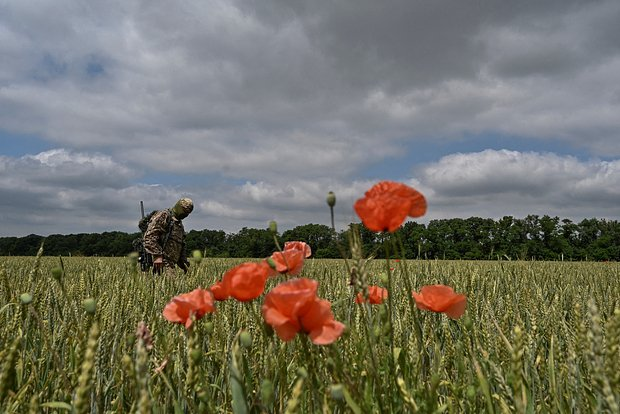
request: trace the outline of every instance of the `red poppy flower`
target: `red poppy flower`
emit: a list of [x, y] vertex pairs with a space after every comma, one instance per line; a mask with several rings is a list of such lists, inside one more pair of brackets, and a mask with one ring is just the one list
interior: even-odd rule
[[243, 263], [227, 271], [220, 282], [215, 283], [210, 289], [216, 300], [224, 300], [232, 297], [243, 302], [252, 300], [258, 297], [263, 293], [266, 281], [270, 270], [269, 265], [263, 261], [258, 263], [252, 262]]
[[304, 257], [306, 258], [310, 257], [312, 253], [311, 248], [307, 243], [300, 241], [289, 241], [284, 243], [284, 251], [291, 250], [300, 250], [304, 253]]
[[291, 341], [299, 331], [308, 334], [313, 343], [320, 345], [332, 344], [344, 331], [344, 325], [333, 318], [330, 301], [319, 299], [316, 295], [319, 282], [309, 279], [301, 278], [287, 281], [278, 285], [266, 295], [262, 310], [265, 321], [274, 328], [277, 335], [284, 341]]
[[317, 345], [327, 345], [333, 343], [344, 331], [345, 325], [335, 320], [331, 308], [331, 303], [327, 300], [315, 298], [308, 310], [301, 318], [301, 326], [304, 332], [308, 334], [312, 342]]
[[215, 311], [214, 302], [212, 293], [208, 290], [198, 288], [190, 292], [179, 295], [173, 298], [165, 307], [163, 311], [163, 315], [169, 322], [184, 324], [186, 328], [190, 328], [192, 324], [192, 316], [197, 320], [201, 318], [207, 313]]
[[212, 292], [212, 293], [216, 301], [222, 301], [227, 299], [231, 296], [230, 295], [227, 291], [227, 290], [222, 281], [218, 281], [208, 289]]
[[[388, 293], [387, 289], [377, 286], [368, 286], [368, 302], [371, 304], [382, 304], [384, 300], [388, 298]], [[366, 301], [363, 295], [363, 292], [359, 292], [356, 297], [355, 302], [359, 304], [366, 302]]]
[[451, 287], [443, 285], [432, 285], [422, 287], [420, 293], [412, 292], [412, 295], [416, 302], [417, 308], [440, 313], [444, 313], [452, 319], [457, 319], [463, 315], [466, 309], [467, 299], [465, 295], [461, 294], [456, 294]]
[[391, 181], [381, 181], [375, 185], [365, 193], [365, 197], [357, 200], [354, 206], [356, 212], [366, 227], [372, 231], [386, 231], [393, 232], [402, 225], [407, 216], [415, 217], [419, 217], [425, 214], [427, 206], [424, 196], [416, 190], [404, 184]]
[[304, 250], [291, 249], [289, 250], [285, 250], [282, 252], [275, 252], [271, 257], [271, 258], [275, 264], [275, 269], [278, 273], [291, 275], [292, 276], [296, 275], [300, 273], [303, 267], [304, 259]]

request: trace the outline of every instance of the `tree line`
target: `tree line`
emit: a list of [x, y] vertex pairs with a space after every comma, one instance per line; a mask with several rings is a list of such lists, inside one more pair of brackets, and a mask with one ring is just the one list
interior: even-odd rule
[[[501, 258], [531, 260], [620, 260], [620, 221], [591, 218], [576, 223], [568, 219], [547, 216], [529, 215], [524, 218], [504, 217], [498, 220], [475, 217], [431, 220], [427, 225], [411, 221], [407, 222], [395, 232], [396, 248], [390, 250], [395, 257], [435, 259], [463, 259], [480, 260]], [[41, 236], [32, 234], [24, 237], [0, 237], [0, 256], [22, 256], [35, 255], [43, 242], [45, 256], [124, 256], [134, 251], [133, 241], [140, 237], [140, 233], [114, 232]], [[191, 230], [186, 235], [186, 251], [201, 250], [206, 257], [235, 257], [258, 258], [270, 256], [275, 249], [274, 234], [268, 229], [257, 229], [244, 227], [239, 232], [230, 234], [220, 230]], [[370, 232], [361, 225], [353, 223], [344, 231], [336, 232], [329, 226], [318, 224], [302, 225], [275, 235], [281, 245], [287, 241], [304, 241], [310, 245], [316, 258], [340, 258], [347, 254], [349, 235], [353, 227], [358, 228], [365, 253], [380, 258], [385, 257], [387, 251], [382, 247], [390, 234]]]

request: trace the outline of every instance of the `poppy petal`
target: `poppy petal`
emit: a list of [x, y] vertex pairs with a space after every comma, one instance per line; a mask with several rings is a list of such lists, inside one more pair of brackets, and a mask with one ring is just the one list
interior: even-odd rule
[[458, 295], [458, 297], [445, 311], [446, 315], [453, 319], [457, 319], [461, 317], [464, 313], [466, 309], [467, 300], [465, 295]]
[[303, 267], [304, 261], [304, 252], [300, 250], [294, 249], [279, 252], [275, 252], [271, 257], [276, 266], [276, 271], [282, 274], [287, 274], [293, 276], [298, 275], [301, 271]]
[[163, 311], [163, 315], [165, 318], [167, 320], [174, 323], [179, 323], [183, 322], [185, 318], [180, 315], [180, 311], [176, 302], [172, 301], [166, 305]]
[[278, 285], [267, 294], [261, 310], [266, 323], [272, 326], [278, 336], [285, 341], [293, 339], [298, 332], [302, 331], [308, 334], [313, 342], [317, 344], [326, 344], [331, 343], [337, 339], [344, 329], [344, 325], [334, 320], [330, 301], [318, 299], [316, 295], [319, 282], [309, 279], [301, 278], [287, 281]]
[[226, 290], [221, 280], [210, 287], [210, 289], [213, 295], [215, 300], [219, 301], [223, 301], [229, 298], [230, 296]]
[[305, 331], [309, 333], [321, 328], [322, 325], [326, 322], [333, 319], [333, 315], [331, 311], [331, 303], [326, 300], [315, 299], [301, 318], [301, 325]]
[[284, 243], [284, 251], [289, 250], [299, 250], [303, 252], [305, 258], [307, 258], [311, 256], [312, 252], [311, 248], [307, 243], [300, 241], [289, 241]]
[[[371, 304], [382, 304], [384, 300], [388, 297], [388, 293], [387, 289], [377, 286], [368, 286], [368, 296], [367, 301]], [[366, 302], [362, 292], [359, 292], [356, 297], [355, 303], [362, 303]]]
[[419, 293], [412, 291], [412, 296], [416, 302], [416, 306], [420, 309], [436, 312], [444, 313], [451, 318], [456, 319], [462, 316], [466, 308], [467, 299], [465, 295], [461, 294], [456, 294], [451, 287], [443, 285], [429, 285], [422, 288]]
[[381, 181], [375, 185], [365, 193], [365, 197], [356, 201], [354, 208], [364, 225], [369, 229], [373, 231], [386, 231], [393, 232], [401, 226], [407, 216], [415, 217], [419, 217], [425, 214], [427, 206], [424, 196], [416, 190], [404, 184], [391, 181]]
[[312, 342], [317, 345], [327, 345], [332, 343], [338, 339], [341, 336], [345, 329], [345, 325], [335, 320], [331, 320], [321, 326], [320, 329], [310, 332], [309, 336]]
[[269, 310], [264, 312], [264, 316], [265, 322], [272, 326], [279, 338], [285, 341], [289, 341], [293, 339], [299, 331], [300, 327], [298, 323], [290, 318], [287, 317], [274, 310]]
[[162, 313], [165, 319], [171, 322], [184, 324], [188, 329], [192, 324], [192, 316], [196, 319], [200, 319], [207, 313], [215, 311], [212, 293], [208, 290], [198, 288], [190, 292], [176, 296], [165, 306]]
[[255, 299], [263, 293], [269, 271], [269, 267], [267, 263], [263, 261], [258, 263], [252, 262], [243, 263], [234, 267], [226, 272], [223, 277], [221, 284], [223, 292], [217, 292], [217, 287], [215, 294], [221, 297], [231, 296], [237, 300], [244, 302]]

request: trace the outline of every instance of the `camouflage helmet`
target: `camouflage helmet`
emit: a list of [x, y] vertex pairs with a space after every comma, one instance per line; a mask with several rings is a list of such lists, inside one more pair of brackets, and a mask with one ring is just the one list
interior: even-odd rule
[[193, 201], [189, 198], [180, 198], [176, 203], [172, 209], [174, 216], [178, 219], [183, 219], [189, 215], [193, 210]]

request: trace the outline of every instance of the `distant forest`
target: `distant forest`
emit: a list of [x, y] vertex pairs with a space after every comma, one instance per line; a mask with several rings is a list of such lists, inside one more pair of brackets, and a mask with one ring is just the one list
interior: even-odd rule
[[[620, 222], [593, 218], [576, 223], [570, 220], [547, 216], [529, 215], [522, 219], [506, 216], [498, 220], [474, 217], [432, 220], [426, 225], [408, 221], [396, 232], [399, 248], [406, 258], [449, 259], [494, 259], [501, 258], [534, 260], [577, 260], [620, 261]], [[40, 236], [34, 234], [23, 237], [0, 237], [0, 256], [24, 256], [35, 255], [43, 242], [45, 256], [124, 256], [133, 251], [132, 241], [141, 236], [139, 232], [131, 234], [116, 231], [100, 233]], [[220, 230], [193, 230], [188, 232], [186, 240], [187, 253], [200, 249], [207, 257], [235, 257], [258, 258], [270, 256], [275, 249], [273, 237], [269, 229], [242, 228], [238, 233], [230, 234]], [[348, 234], [352, 225], [346, 230], [336, 233], [329, 226], [318, 224], [306, 224], [276, 235], [279, 242], [298, 240], [310, 244], [315, 258], [341, 258], [348, 250]], [[382, 246], [387, 234], [371, 232], [359, 224], [365, 254], [373, 253], [378, 258], [384, 257], [385, 251]]]

